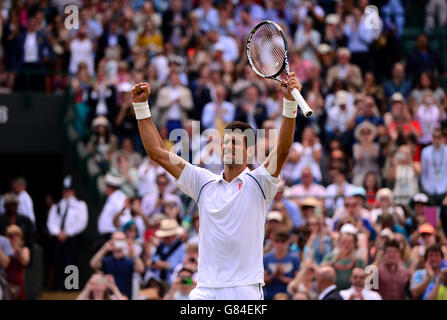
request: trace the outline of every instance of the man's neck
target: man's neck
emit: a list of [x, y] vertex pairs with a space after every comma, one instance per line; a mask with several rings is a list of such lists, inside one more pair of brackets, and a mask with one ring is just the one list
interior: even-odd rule
[[233, 181], [233, 179], [240, 175], [246, 168], [247, 166], [247, 164], [242, 164], [240, 165], [226, 165], [224, 166], [224, 170], [223, 177], [225, 181], [229, 182]]
[[433, 144], [434, 148], [437, 150], [438, 150], [442, 147], [442, 143], [440, 144]]

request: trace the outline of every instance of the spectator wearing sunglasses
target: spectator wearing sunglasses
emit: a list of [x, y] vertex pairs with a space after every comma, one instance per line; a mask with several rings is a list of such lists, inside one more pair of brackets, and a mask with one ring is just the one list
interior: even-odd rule
[[264, 256], [264, 266], [265, 270], [264, 274], [265, 284], [264, 290], [265, 300], [271, 300], [278, 293], [287, 293], [287, 286], [294, 278], [300, 267], [300, 262], [298, 258], [290, 253], [289, 249], [290, 243], [288, 233], [281, 230], [276, 232], [273, 237], [273, 252], [269, 253]]

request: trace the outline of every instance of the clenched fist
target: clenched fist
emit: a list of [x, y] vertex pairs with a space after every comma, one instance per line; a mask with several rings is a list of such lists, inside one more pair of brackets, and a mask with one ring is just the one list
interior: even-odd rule
[[134, 85], [131, 92], [132, 94], [133, 103], [144, 102], [148, 101], [150, 94], [150, 85], [147, 83], [139, 83], [135, 85]]
[[301, 91], [302, 87], [301, 83], [299, 82], [295, 76], [295, 72], [291, 72], [287, 77], [287, 79], [283, 79], [281, 82], [281, 86], [283, 94], [286, 99], [291, 101], [295, 101], [295, 99], [292, 95], [291, 93], [293, 89], [298, 89], [298, 91]]

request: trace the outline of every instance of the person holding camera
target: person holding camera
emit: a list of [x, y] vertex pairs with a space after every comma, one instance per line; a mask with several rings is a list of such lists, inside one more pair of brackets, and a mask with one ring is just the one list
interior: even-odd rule
[[[95, 270], [101, 270], [106, 274], [110, 274], [114, 276], [117, 286], [122, 293], [126, 295], [129, 299], [133, 299], [132, 290], [132, 280], [134, 271], [140, 274], [144, 272], [144, 265], [140, 258], [136, 254], [133, 246], [131, 242], [126, 241], [126, 236], [122, 231], [117, 231], [112, 234], [111, 240], [107, 241], [91, 260], [89, 265]], [[111, 255], [105, 256], [111, 251]]]
[[189, 294], [196, 286], [196, 281], [193, 279], [194, 271], [185, 267], [183, 267], [178, 273], [177, 277], [174, 281], [169, 291], [165, 296], [165, 300], [189, 300]]

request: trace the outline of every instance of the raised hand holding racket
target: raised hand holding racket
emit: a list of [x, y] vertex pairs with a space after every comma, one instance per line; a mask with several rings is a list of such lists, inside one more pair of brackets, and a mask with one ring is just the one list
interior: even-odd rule
[[[256, 25], [250, 34], [247, 41], [246, 48], [247, 57], [250, 65], [255, 72], [260, 76], [264, 78], [271, 79], [281, 82], [278, 78], [285, 68], [287, 75], [291, 74], [288, 59], [288, 44], [284, 33], [280, 26], [269, 20], [265, 20]], [[314, 113], [308, 105], [297, 88], [293, 88], [290, 93], [301, 109], [305, 117], [309, 117]]]

